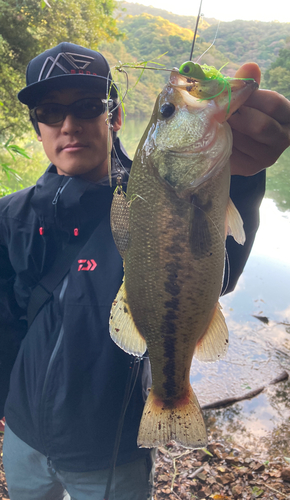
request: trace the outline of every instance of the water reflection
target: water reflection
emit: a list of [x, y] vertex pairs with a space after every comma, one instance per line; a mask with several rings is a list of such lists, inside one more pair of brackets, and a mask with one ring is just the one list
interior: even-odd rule
[[[290, 276], [290, 211], [279, 211], [277, 200], [270, 199], [268, 190], [267, 196], [263, 201], [261, 208], [261, 223], [250, 258], [234, 292], [220, 299], [230, 333], [230, 344], [227, 356], [223, 361], [209, 365], [203, 365], [194, 360], [191, 371], [191, 380], [199, 399], [202, 404], [233, 396], [241, 396], [249, 391], [268, 384], [284, 370], [290, 372], [290, 294], [289, 290]], [[261, 394], [253, 399], [237, 403], [233, 407], [220, 410], [206, 410], [206, 419], [210, 434], [220, 433], [227, 439], [254, 452], [257, 451], [265, 456], [289, 456], [290, 450], [290, 381], [269, 387]], [[255, 316], [267, 318], [267, 323], [260, 321]]]
[[122, 142], [130, 158], [133, 158], [135, 151], [146, 128], [149, 120], [135, 120], [129, 119], [124, 122], [121, 130], [119, 134], [120, 139]]
[[271, 458], [285, 456], [289, 457], [290, 449], [290, 425], [289, 408], [290, 400], [289, 396], [290, 382], [289, 381], [278, 384], [280, 386], [272, 386], [259, 396], [251, 400], [236, 404], [231, 407], [221, 410], [208, 410], [204, 411], [206, 425], [213, 439], [222, 438], [233, 445], [237, 445], [252, 454], [256, 453], [262, 458], [266, 460]]
[[289, 178], [290, 170], [290, 149], [289, 147], [277, 161], [274, 167], [269, 168], [267, 174], [267, 197], [268, 197], [274, 200], [278, 208], [282, 211], [290, 210], [290, 182]]

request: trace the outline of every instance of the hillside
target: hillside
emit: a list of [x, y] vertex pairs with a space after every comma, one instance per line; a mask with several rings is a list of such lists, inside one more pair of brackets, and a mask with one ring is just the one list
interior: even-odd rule
[[[148, 13], [143, 13], [139, 15], [129, 15], [118, 18], [118, 28], [125, 36], [124, 40], [119, 40], [112, 43], [103, 43], [99, 47], [109, 61], [111, 66], [122, 64], [130, 65], [142, 61], [149, 61], [148, 65], [152, 67], [154, 62], [158, 63], [157, 67], [158, 71], [145, 70], [141, 76], [141, 70], [126, 68], [129, 78], [129, 93], [126, 99], [126, 114], [135, 117], [148, 117], [152, 110], [156, 97], [168, 79], [168, 72], [162, 71], [162, 68], [167, 69], [178, 67], [184, 62], [189, 59], [193, 37], [193, 31], [172, 22], [160, 16], [154, 16]], [[202, 59], [203, 63], [220, 67], [227, 63], [225, 71], [228, 75], [233, 75], [238, 67], [238, 63], [231, 63], [214, 45]], [[198, 37], [196, 43], [196, 56], [203, 54], [210, 45]], [[125, 93], [124, 80], [118, 72], [113, 75], [121, 87], [121, 94]]]
[[[245, 62], [252, 61], [258, 62], [262, 70], [266, 70], [278, 56], [280, 50], [284, 48], [290, 36], [290, 23], [248, 21], [236, 20], [238, 21], [220, 23], [218, 34], [215, 44], [216, 48], [231, 60], [240, 64]], [[210, 26], [202, 32], [202, 39], [209, 44], [214, 38], [216, 30], [216, 26]]]
[[[218, 20], [211, 18], [201, 18], [198, 31], [201, 41], [211, 44], [215, 38], [217, 31], [217, 37], [215, 42], [215, 46], [227, 59], [240, 65], [244, 62], [249, 61], [253, 61], [258, 62], [262, 69], [265, 71], [278, 56], [280, 51], [290, 39], [290, 23], [247, 21], [238, 20], [230, 22], [221, 22], [217, 28]], [[139, 16], [143, 14], [149, 14], [155, 17], [159, 16], [182, 28], [186, 28], [194, 31], [195, 28], [196, 16], [182, 16], [160, 9], [135, 3], [119, 1], [118, 17], [123, 20], [126, 16]], [[198, 43], [195, 51], [199, 54], [203, 53], [198, 50]]]
[[[168, 11], [150, 6], [145, 6], [141, 4], [137, 3], [131, 3], [124, 1], [118, 2], [119, 6], [116, 12], [118, 19], [123, 19], [126, 15], [130, 15], [134, 16], [139, 15], [146, 13], [156, 17], [161, 17], [181, 27], [187, 28], [193, 30], [194, 30], [196, 22], [196, 16], [190, 16], [178, 15]], [[210, 25], [217, 22], [215, 19], [201, 19], [199, 27], [200, 30], [206, 29]]]
[[[162, 65], [158, 69], [177, 67], [189, 59], [196, 19], [194, 16], [180, 16], [164, 10], [145, 6], [137, 3], [119, 2], [119, 6], [115, 14], [118, 21], [118, 27], [125, 36], [123, 40], [109, 44], [103, 44], [99, 47], [105, 54], [111, 64], [116, 64], [120, 61], [133, 64], [139, 61], [150, 61], [149, 66], [155, 61]], [[234, 76], [235, 72], [240, 65], [248, 61], [256, 61], [262, 69], [262, 86], [269, 85], [274, 79], [264, 81], [264, 75], [278, 57], [281, 50], [287, 48], [287, 41], [290, 41], [290, 23], [247, 21], [222, 22], [218, 26], [218, 21], [214, 19], [202, 19], [198, 32], [193, 59], [197, 60], [201, 56], [200, 62], [219, 68], [226, 64], [223, 73], [229, 76]], [[137, 86], [135, 87], [141, 71], [134, 69], [127, 69], [129, 76], [130, 95], [126, 98], [126, 114], [142, 117], [149, 116], [158, 93], [168, 78], [168, 73], [163, 71], [151, 71], [145, 70]], [[283, 74], [283, 64], [279, 63], [279, 70], [275, 71]], [[216, 36], [214, 46], [211, 45]], [[287, 83], [284, 78], [284, 88]]]

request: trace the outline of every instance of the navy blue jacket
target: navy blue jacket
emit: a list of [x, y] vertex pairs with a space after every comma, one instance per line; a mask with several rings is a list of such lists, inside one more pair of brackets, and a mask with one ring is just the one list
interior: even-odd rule
[[[51, 166], [34, 186], [0, 199], [0, 400], [5, 401], [11, 368], [10, 387], [5, 407], [5, 416], [9, 426], [15, 434], [32, 447], [51, 459], [55, 466], [68, 471], [87, 471], [109, 467], [128, 374], [132, 368], [132, 357], [116, 346], [109, 336], [108, 322], [111, 305], [122, 282], [123, 272], [122, 260], [115, 246], [111, 233], [109, 215], [114, 187], [110, 188], [106, 180], [98, 184], [90, 183], [78, 177], [57, 176], [55, 167]], [[248, 240], [243, 248], [229, 241], [230, 276], [228, 290], [233, 289], [248, 257], [258, 225], [258, 211], [265, 187], [265, 174], [263, 172], [250, 178], [232, 177], [232, 198], [243, 217]], [[26, 312], [31, 291], [50, 267], [58, 250], [65, 247], [68, 241], [90, 235], [72, 265], [69, 273], [54, 291], [52, 299], [43, 307], [27, 331]], [[150, 376], [146, 359], [140, 362], [135, 386], [126, 414], [117, 464], [128, 462], [149, 451], [137, 448], [137, 435]], [[132, 162], [117, 148], [122, 162], [128, 170]]]

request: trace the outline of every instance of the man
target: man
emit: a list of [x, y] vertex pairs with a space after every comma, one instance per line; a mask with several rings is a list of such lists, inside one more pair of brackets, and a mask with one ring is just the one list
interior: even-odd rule
[[[117, 175], [122, 175], [122, 183], [126, 184], [131, 164], [117, 138], [114, 143], [116, 153], [112, 167], [113, 187], [109, 187], [107, 146], [108, 122], [107, 109], [113, 114], [111, 122], [113, 135], [121, 128], [121, 115], [117, 103], [116, 87], [111, 87], [112, 103], [107, 100], [108, 79], [112, 83], [108, 64], [101, 54], [69, 43], [62, 43], [33, 59], [27, 67], [27, 85], [19, 94], [19, 99], [30, 108], [32, 122], [51, 164], [35, 186], [1, 199], [0, 253], [1, 353], [1, 395], [4, 400], [10, 370], [13, 366], [5, 408], [6, 426], [4, 442], [4, 464], [11, 500], [103, 499], [109, 475], [113, 470], [112, 497], [121, 500], [145, 500], [151, 498], [154, 454], [151, 450], [136, 448], [137, 434], [150, 377], [147, 358], [135, 364], [134, 359], [116, 346], [109, 336], [108, 323], [110, 308], [121, 283], [123, 274], [122, 260], [116, 248], [110, 231], [109, 212]], [[249, 102], [250, 120], [245, 110], [232, 120], [236, 146], [232, 168], [235, 174], [245, 173], [248, 177], [232, 176], [231, 194], [244, 219], [248, 243], [237, 253], [234, 243], [229, 248], [230, 270], [229, 289], [233, 288], [247, 259], [258, 225], [258, 210], [264, 191], [265, 177], [264, 172], [270, 153], [273, 163], [289, 143], [290, 104], [281, 96], [271, 92], [266, 99], [260, 94]], [[66, 274], [59, 279], [49, 298], [39, 310], [34, 303], [34, 315], [30, 313], [32, 291], [58, 261], [64, 268], [72, 248], [78, 248]], [[120, 444], [115, 468], [111, 467], [115, 445], [120, 437]], [[266, 147], [268, 153], [260, 160], [255, 156]], [[244, 70], [248, 73], [258, 71], [256, 66], [251, 65]], [[127, 406], [122, 431], [118, 426], [124, 415], [124, 406]], [[27, 330], [27, 310], [30, 324]], [[123, 399], [127, 391], [131, 398]], [[272, 135], [276, 139], [271, 146]]]

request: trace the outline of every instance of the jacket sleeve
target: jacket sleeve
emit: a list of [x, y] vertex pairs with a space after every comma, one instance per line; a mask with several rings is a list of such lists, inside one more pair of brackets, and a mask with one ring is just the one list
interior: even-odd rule
[[0, 245], [0, 418], [2, 418], [4, 413], [4, 405], [8, 391], [9, 385], [10, 374], [19, 349], [20, 343], [26, 332], [26, 321], [21, 320], [23, 312], [19, 307], [15, 299], [13, 287], [14, 287], [14, 272], [9, 260], [6, 246]]
[[266, 171], [264, 170], [251, 177], [236, 176], [232, 176], [231, 181], [230, 195], [244, 222], [244, 228], [246, 236], [246, 240], [244, 245], [237, 244], [231, 235], [227, 237], [226, 245], [228, 259], [226, 259], [224, 281], [222, 293], [224, 294], [233, 291], [242, 272], [246, 263], [252, 248], [257, 230], [259, 226], [259, 208], [265, 192]]

